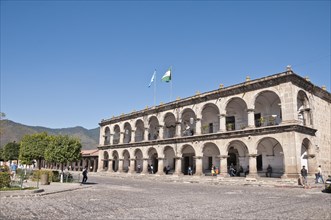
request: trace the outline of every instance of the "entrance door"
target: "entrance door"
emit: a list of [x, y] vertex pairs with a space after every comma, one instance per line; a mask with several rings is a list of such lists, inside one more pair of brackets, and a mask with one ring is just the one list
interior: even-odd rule
[[258, 171], [262, 171], [263, 170], [262, 155], [263, 154], [261, 154], [257, 156], [256, 159], [257, 169]]
[[185, 156], [184, 159], [184, 172], [183, 172], [186, 176], [188, 174], [187, 172], [188, 170], [189, 165], [190, 167], [189, 161], [190, 163], [190, 157], [189, 156]]
[[211, 169], [212, 165], [212, 157], [208, 157], [208, 169], [207, 167], [208, 170]]

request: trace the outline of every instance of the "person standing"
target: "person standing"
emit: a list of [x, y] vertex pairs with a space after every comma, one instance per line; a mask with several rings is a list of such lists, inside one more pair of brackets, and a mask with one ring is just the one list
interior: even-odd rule
[[301, 168], [302, 183], [305, 188], [307, 185], [307, 177], [308, 173], [306, 169], [305, 170], [305, 166], [303, 166], [302, 170]]
[[272, 171], [272, 166], [271, 168], [270, 163], [267, 168], [266, 177], [271, 177]]
[[87, 175], [88, 169], [86, 165], [85, 168], [83, 170], [82, 175], [83, 173], [83, 178], [82, 183], [86, 183], [88, 178]]

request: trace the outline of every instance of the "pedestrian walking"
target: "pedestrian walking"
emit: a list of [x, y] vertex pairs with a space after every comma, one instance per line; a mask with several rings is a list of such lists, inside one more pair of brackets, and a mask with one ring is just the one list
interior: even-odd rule
[[88, 169], [87, 165], [83, 170], [82, 175], [83, 173], [83, 176], [82, 183], [86, 183], [88, 178], [87, 175]]
[[322, 174], [322, 169], [320, 164], [316, 170], [315, 177], [315, 183], [320, 183], [318, 182], [324, 183], [323, 177]]

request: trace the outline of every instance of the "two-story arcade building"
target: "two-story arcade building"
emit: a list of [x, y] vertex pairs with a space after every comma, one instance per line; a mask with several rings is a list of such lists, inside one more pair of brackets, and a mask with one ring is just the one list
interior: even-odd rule
[[307, 167], [310, 175], [314, 174], [317, 165], [321, 165], [325, 174], [331, 174], [331, 94], [324, 88], [317, 87], [308, 80], [297, 75], [289, 68], [285, 72], [254, 80], [247, 78], [245, 82], [227, 87], [220, 86], [217, 90], [199, 94], [186, 98], [138, 111], [100, 121], [100, 134], [98, 172], [113, 172], [133, 174], [139, 171], [143, 174], [147, 174], [149, 165], [153, 165], [154, 173], [164, 175], [164, 167], [169, 166], [174, 175], [186, 174], [189, 166], [193, 168], [194, 175], [202, 175], [210, 173], [212, 165], [218, 167], [221, 175], [227, 176], [230, 164], [237, 168], [249, 166], [249, 175], [253, 177], [264, 176], [269, 163], [273, 169], [272, 176], [294, 178], [298, 177], [303, 164]]

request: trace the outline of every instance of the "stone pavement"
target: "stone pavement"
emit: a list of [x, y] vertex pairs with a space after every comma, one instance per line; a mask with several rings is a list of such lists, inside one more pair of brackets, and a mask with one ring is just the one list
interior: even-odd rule
[[[249, 185], [256, 186], [273, 187], [296, 188], [303, 188], [303, 186], [298, 185], [298, 181], [295, 179], [267, 178], [262, 178], [229, 177], [213, 176], [191, 176], [183, 175], [177, 176], [175, 175], [139, 174], [115, 173], [100, 172], [96, 173], [89, 173], [89, 176], [102, 176], [102, 177], [130, 179], [130, 178], [148, 180], [152, 181], [173, 182], [184, 183], [201, 184], [224, 185]], [[52, 182], [48, 185], [39, 185], [39, 189], [33, 190], [26, 190], [4, 191], [0, 191], [0, 198], [9, 197], [20, 197], [39, 196], [43, 196], [51, 194], [77, 190], [84, 188], [93, 187], [89, 184], [71, 183], [66, 183]], [[311, 188], [324, 188], [324, 184], [315, 184], [313, 177], [308, 180], [309, 185], [308, 189]], [[26, 187], [36, 187], [38, 183], [31, 181], [26, 181], [23, 186]], [[77, 173], [73, 172], [75, 174], [79, 174]]]

